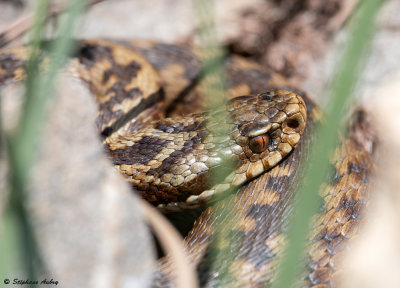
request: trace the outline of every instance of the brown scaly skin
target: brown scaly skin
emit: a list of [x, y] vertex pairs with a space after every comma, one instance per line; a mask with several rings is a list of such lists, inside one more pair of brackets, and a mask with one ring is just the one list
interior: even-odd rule
[[[308, 125], [291, 126], [302, 137], [291, 143], [292, 151], [286, 150], [283, 160], [272, 168], [267, 165], [262, 166], [268, 171], [204, 210], [185, 239], [187, 253], [198, 269], [202, 287], [267, 287], [273, 282], [287, 226], [286, 218], [291, 211], [291, 203], [301, 180], [301, 164], [307, 161], [310, 144], [314, 140], [312, 132], [320, 114], [312, 101], [303, 93], [294, 89], [282, 78], [253, 63], [238, 57], [231, 57], [226, 64], [230, 99], [242, 95], [254, 95], [277, 89], [295, 91], [304, 99], [296, 96], [299, 112], [304, 104], [307, 108], [307, 115], [300, 113]], [[141, 138], [154, 136], [152, 129], [167, 130], [171, 120], [153, 121], [159, 119], [165, 110], [169, 116], [182, 116], [187, 113], [197, 113], [202, 104], [196, 84], [200, 77], [199, 62], [193, 53], [185, 47], [140, 41], [132, 42], [120, 42], [121, 46], [107, 41], [90, 40], [81, 42], [77, 51], [78, 61], [74, 61], [71, 67], [90, 87], [96, 96], [99, 106], [98, 126], [103, 135], [113, 134], [105, 140], [118, 168], [125, 175], [133, 174], [132, 158], [127, 157], [129, 153], [119, 153], [127, 147], [134, 147]], [[299, 281], [299, 287], [333, 287], [340, 272], [340, 259], [349, 246], [349, 241], [357, 232], [367, 202], [373, 163], [370, 151], [352, 135], [363, 133], [359, 127], [366, 127], [362, 121], [352, 128], [350, 135], [339, 147], [332, 163], [332, 176], [320, 193], [324, 203], [322, 212], [315, 216], [314, 227], [305, 261], [305, 273]], [[0, 84], [13, 79], [18, 80], [24, 77], [22, 66], [27, 54], [26, 49], [20, 48], [0, 53]], [[154, 287], [172, 287], [170, 266], [164, 258], [154, 281]], [[183, 127], [202, 127], [205, 138], [214, 136], [209, 130], [212, 125], [204, 125], [204, 118], [182, 118], [171, 132]], [[237, 151], [231, 144], [240, 146], [240, 152], [234, 156], [237, 163], [247, 144], [238, 145], [234, 137], [222, 137], [225, 148], [229, 146], [229, 152]], [[137, 165], [152, 162], [148, 152], [133, 156]], [[144, 173], [141, 177], [146, 181], [135, 186], [148, 189], [152, 180]], [[260, 173], [247, 172], [255, 169], [246, 167], [243, 179], [247, 180]], [[165, 168], [170, 172], [186, 172], [172, 164]], [[169, 144], [158, 142], [159, 147], [151, 152], [165, 150]], [[195, 190], [199, 193], [203, 188], [210, 189], [204, 180]], [[165, 194], [173, 201], [185, 201], [187, 194], [180, 198]], [[145, 99], [142, 112], [137, 109], [141, 96]], [[170, 177], [166, 184], [177, 184], [179, 179]], [[291, 92], [274, 92], [279, 95], [297, 95]], [[173, 99], [178, 96], [182, 102], [175, 103]], [[217, 230], [219, 235], [209, 246]], [[163, 135], [167, 143], [171, 135]], [[208, 144], [200, 141], [197, 147]], [[231, 181], [235, 178], [229, 176], [225, 179]], [[183, 145], [180, 140], [173, 145]], [[264, 96], [248, 96], [252, 99]], [[295, 114], [287, 113], [288, 119]], [[234, 123], [227, 121], [228, 128]], [[130, 117], [135, 117], [130, 121], [124, 121]], [[244, 132], [240, 128], [236, 134]], [[209, 141], [215, 146], [217, 141]], [[207, 171], [214, 166], [207, 166]], [[253, 122], [250, 116], [248, 123]], [[238, 185], [245, 181], [237, 181]]]
[[[243, 184], [274, 166], [296, 146], [304, 129], [306, 121], [306, 107], [301, 97], [289, 91], [279, 90], [262, 94], [235, 97], [228, 102], [227, 109], [215, 112], [211, 119], [203, 114], [193, 114], [179, 118], [168, 118], [152, 122], [144, 128], [135, 132], [106, 139], [105, 142], [117, 168], [124, 174], [145, 199], [156, 205], [170, 209], [197, 205], [208, 202], [214, 194], [219, 194]], [[228, 164], [235, 168], [222, 182], [214, 186], [209, 185], [209, 171]], [[228, 135], [217, 135], [216, 129], [222, 129]], [[259, 141], [266, 145], [262, 149], [258, 147]]]

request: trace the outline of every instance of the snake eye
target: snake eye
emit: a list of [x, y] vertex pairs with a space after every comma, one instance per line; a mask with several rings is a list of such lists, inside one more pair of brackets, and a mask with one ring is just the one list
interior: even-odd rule
[[261, 153], [266, 150], [269, 142], [269, 137], [266, 135], [262, 135], [252, 138], [249, 142], [249, 146], [251, 150], [255, 153]]

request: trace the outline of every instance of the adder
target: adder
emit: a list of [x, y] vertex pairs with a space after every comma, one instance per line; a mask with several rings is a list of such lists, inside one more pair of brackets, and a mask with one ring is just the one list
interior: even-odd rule
[[[194, 52], [187, 47], [146, 41], [130, 41], [80, 40], [68, 68], [87, 84], [95, 97], [99, 108], [96, 124], [104, 138], [104, 145], [115, 166], [127, 179], [135, 190], [154, 205], [164, 210], [173, 211], [200, 206], [204, 207], [201, 214], [185, 238], [186, 251], [197, 268], [201, 285], [205, 287], [268, 287], [274, 280], [282, 247], [286, 240], [287, 221], [297, 189], [301, 183], [301, 166], [308, 158], [310, 146], [314, 140], [313, 130], [321, 114], [316, 104], [303, 92], [290, 85], [284, 78], [253, 62], [237, 56], [230, 56], [225, 63], [229, 101], [226, 106], [209, 115], [203, 112], [205, 105], [202, 100], [200, 86], [204, 75], [199, 61]], [[304, 274], [297, 285], [303, 287], [333, 287], [340, 271], [340, 261], [349, 245], [349, 241], [357, 232], [362, 215], [369, 198], [373, 163], [366, 133], [367, 125], [362, 113], [351, 124], [347, 137], [337, 149], [332, 164], [332, 173], [320, 193], [324, 208], [315, 217], [304, 263]], [[24, 65], [30, 52], [25, 47], [6, 49], [0, 53], [0, 85], [12, 81], [19, 81], [25, 77]], [[173, 286], [168, 261], [162, 259], [153, 284], [156, 288]], [[223, 176], [221, 183], [216, 183], [210, 175], [218, 169]]]

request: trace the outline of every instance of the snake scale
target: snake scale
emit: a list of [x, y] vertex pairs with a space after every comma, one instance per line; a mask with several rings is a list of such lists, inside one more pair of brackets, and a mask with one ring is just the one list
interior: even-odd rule
[[[274, 280], [281, 249], [284, 243], [288, 216], [292, 209], [292, 202], [302, 174], [300, 167], [306, 161], [310, 146], [315, 137], [312, 132], [321, 114], [319, 109], [305, 93], [291, 86], [282, 77], [255, 63], [237, 56], [230, 56], [225, 63], [229, 100], [226, 108], [212, 113], [221, 113], [223, 121], [217, 121], [202, 112], [205, 106], [201, 97], [201, 82], [203, 76], [196, 53], [187, 47], [146, 41], [132, 41], [80, 40], [68, 69], [87, 84], [97, 100], [99, 111], [96, 123], [104, 139], [104, 145], [115, 166], [142, 196], [156, 206], [169, 211], [198, 206], [212, 199], [216, 194], [223, 195], [220, 200], [204, 207], [185, 239], [186, 251], [198, 272], [200, 282], [203, 287], [268, 287]], [[358, 231], [364, 209], [368, 201], [373, 168], [372, 151], [365, 145], [363, 135], [367, 125], [360, 113], [349, 129], [348, 136], [336, 150], [332, 162], [332, 172], [320, 193], [324, 208], [314, 217], [312, 232], [304, 260], [305, 271], [298, 283], [298, 287], [335, 287], [340, 276], [340, 262], [353, 237]], [[29, 53], [25, 47], [6, 49], [0, 53], [0, 85], [24, 79], [24, 65]], [[154, 279], [153, 287], [172, 287], [172, 272], [167, 259], [162, 259]], [[210, 172], [234, 166], [234, 171], [224, 171], [224, 181], [210, 184]], [[229, 135], [220, 135], [217, 131], [229, 131]]]

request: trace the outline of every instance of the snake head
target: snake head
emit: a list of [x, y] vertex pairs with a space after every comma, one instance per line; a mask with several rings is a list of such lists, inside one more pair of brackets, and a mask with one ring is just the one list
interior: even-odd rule
[[[221, 144], [215, 146], [218, 156], [224, 160], [233, 160], [236, 165], [221, 183], [217, 184], [198, 195], [192, 195], [186, 201], [189, 205], [200, 202], [206, 202], [216, 195], [221, 194], [231, 188], [241, 185], [275, 166], [289, 153], [293, 150], [298, 143], [304, 131], [306, 123], [306, 106], [302, 98], [294, 92], [283, 90], [275, 90], [260, 94], [235, 97], [228, 102], [228, 110], [231, 116], [224, 121], [215, 121], [207, 128], [211, 129], [217, 126], [224, 127], [224, 123], [230, 122], [231, 131], [228, 143], [221, 137]], [[214, 141], [218, 144], [219, 137], [214, 137]], [[219, 164], [222, 169], [224, 165]]]
[[234, 172], [228, 177], [233, 186], [238, 186], [268, 170], [278, 164], [287, 154], [291, 152], [298, 143], [304, 130], [306, 123], [306, 106], [302, 98], [294, 92], [283, 90], [276, 90], [260, 94], [254, 95], [236, 97], [229, 102], [228, 109], [230, 111], [235, 127], [231, 135], [231, 150], [236, 154], [239, 159], [238, 163]]

